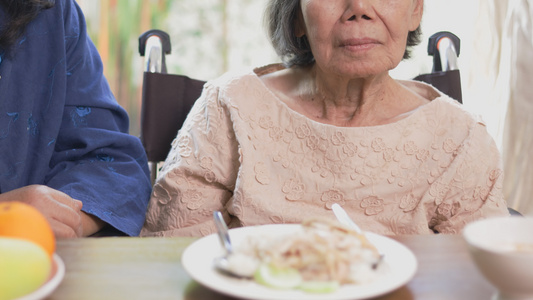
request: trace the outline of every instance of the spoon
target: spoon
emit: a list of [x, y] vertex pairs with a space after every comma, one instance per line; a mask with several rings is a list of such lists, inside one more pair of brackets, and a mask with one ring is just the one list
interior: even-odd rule
[[[363, 234], [364, 236], [364, 233], [358, 225], [349, 217], [347, 213], [339, 204], [335, 203], [332, 206], [332, 208], [333, 212], [339, 222], [344, 225], [352, 229], [358, 233], [359, 234]], [[381, 250], [376, 247], [377, 250], [379, 255], [377, 261], [372, 264], [372, 268], [375, 269], [379, 266], [384, 257], [384, 255]]]
[[[222, 214], [218, 211], [214, 211], [213, 214], [214, 222], [217, 229], [218, 236], [221, 244], [226, 253], [222, 256], [214, 258], [214, 264], [216, 269], [222, 273], [228, 275], [239, 278], [251, 278], [253, 273], [251, 273], [246, 267], [246, 257], [239, 255], [233, 254], [233, 249], [228, 231], [227, 225], [223, 219]], [[236, 268], [232, 266], [238, 266]]]

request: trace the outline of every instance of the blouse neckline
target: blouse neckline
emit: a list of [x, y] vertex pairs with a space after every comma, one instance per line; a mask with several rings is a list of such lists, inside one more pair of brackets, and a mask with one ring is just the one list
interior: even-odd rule
[[265, 84], [261, 79], [260, 76], [278, 71], [284, 69], [284, 66], [280, 64], [272, 64], [266, 66], [260, 67], [253, 70], [249, 75], [251, 77], [256, 81], [259, 86], [270, 94], [275, 101], [276, 104], [286, 110], [292, 115], [300, 119], [302, 119], [315, 125], [321, 126], [338, 130], [351, 130], [374, 129], [379, 129], [388, 128], [394, 126], [400, 126], [408, 122], [438, 103], [448, 98], [444, 94], [428, 84], [422, 82], [411, 80], [397, 80], [403, 85], [415, 93], [420, 94], [426, 97], [428, 96], [432, 98], [429, 102], [420, 106], [407, 116], [397, 121], [385, 124], [377, 125], [350, 127], [338, 126], [317, 121], [306, 116], [291, 108], [282, 100], [269, 88]]

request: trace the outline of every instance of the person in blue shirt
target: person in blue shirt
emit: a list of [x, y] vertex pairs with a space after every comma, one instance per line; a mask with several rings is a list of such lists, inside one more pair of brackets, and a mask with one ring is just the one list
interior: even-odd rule
[[117, 234], [138, 235], [144, 222], [146, 209], [151, 189], [146, 154], [138, 138], [128, 134], [128, 115], [116, 101], [103, 74], [103, 67], [99, 54], [87, 34], [85, 20], [81, 10], [74, 0], [0, 0], [0, 201], [20, 201], [28, 203], [39, 209], [49, 220], [57, 238], [79, 237], [91, 235], [105, 227], [116, 230]]

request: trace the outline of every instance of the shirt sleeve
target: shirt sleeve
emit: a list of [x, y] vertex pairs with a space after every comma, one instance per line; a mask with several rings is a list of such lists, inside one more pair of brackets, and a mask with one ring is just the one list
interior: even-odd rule
[[116, 101], [103, 74], [103, 67], [99, 54], [87, 34], [83, 14], [74, 0], [56, 2], [56, 6], [60, 6], [63, 10], [66, 56], [65, 60], [67, 75], [65, 102], [61, 125], [57, 138], [54, 152], [50, 164], [50, 170], [46, 179], [46, 185], [62, 191], [83, 202], [83, 211], [96, 216], [112, 226], [128, 235], [138, 235], [145, 220], [145, 214], [151, 188], [145, 152], [138, 138], [128, 134], [128, 126], [129, 122], [127, 114]]
[[239, 154], [237, 141], [232, 126], [231, 118], [226, 107], [218, 97], [218, 89], [207, 83], [201, 96], [196, 102], [177, 137], [156, 181], [148, 208], [147, 218], [141, 236], [201, 236], [214, 232], [214, 226], [212, 214], [216, 210], [224, 211], [224, 207], [232, 197], [239, 166]]
[[[428, 203], [429, 227], [438, 233], [459, 234], [466, 224], [473, 221], [494, 216], [504, 216], [509, 214], [502, 190], [503, 176], [501, 156], [494, 141], [487, 131], [483, 123], [477, 122], [471, 130], [467, 138], [462, 145], [454, 150], [455, 159], [451, 162], [446, 171], [432, 183], [426, 196], [430, 200], [424, 202]], [[449, 149], [454, 149], [451, 144]]]

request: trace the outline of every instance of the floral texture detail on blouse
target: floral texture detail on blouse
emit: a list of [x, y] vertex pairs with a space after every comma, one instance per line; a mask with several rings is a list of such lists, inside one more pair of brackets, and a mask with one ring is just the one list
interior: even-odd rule
[[460, 104], [425, 84], [407, 81], [402, 83], [414, 91], [435, 96], [433, 100], [402, 120], [390, 124], [366, 127], [338, 127], [316, 122], [292, 110], [266, 87], [255, 72], [239, 76], [224, 76], [207, 84], [178, 135], [156, 182], [141, 236], [202, 236], [216, 231], [211, 217], [214, 210], [222, 210], [229, 226], [234, 227], [278, 223], [299, 223], [306, 218], [324, 216], [334, 218], [331, 208], [332, 203], [340, 203], [363, 229], [386, 235], [403, 234], [458, 233], [470, 220], [508, 214], [502, 194], [502, 169], [500, 155], [493, 140], [480, 119], [464, 110]]

